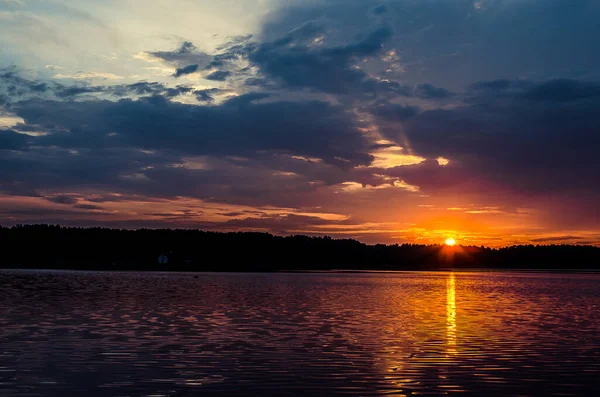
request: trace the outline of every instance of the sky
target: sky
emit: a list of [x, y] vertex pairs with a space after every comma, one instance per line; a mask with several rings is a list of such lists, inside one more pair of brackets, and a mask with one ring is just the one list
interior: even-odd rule
[[130, 228], [196, 228], [219, 231], [263, 231], [281, 235], [304, 234], [358, 239], [367, 243], [441, 243], [449, 236], [461, 244], [493, 246], [564, 243], [600, 245], [600, 51], [600, 3], [596, 0], [168, 0], [0, 0], [0, 226], [31, 223]]

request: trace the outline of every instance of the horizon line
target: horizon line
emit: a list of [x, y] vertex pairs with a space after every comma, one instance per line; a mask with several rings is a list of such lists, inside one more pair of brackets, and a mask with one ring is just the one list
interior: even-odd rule
[[283, 238], [303, 237], [310, 238], [316, 238], [344, 241], [353, 241], [366, 246], [412, 246], [435, 247], [443, 247], [448, 249], [465, 248], [472, 248], [492, 250], [498, 250], [519, 247], [587, 247], [600, 249], [600, 245], [586, 244], [568, 243], [535, 244], [531, 243], [527, 244], [516, 244], [492, 247], [481, 244], [462, 244], [457, 241], [456, 245], [450, 246], [443, 243], [424, 243], [408, 242], [386, 243], [377, 242], [375, 243], [365, 243], [356, 238], [345, 238], [335, 237], [325, 234], [279, 234], [267, 231], [257, 230], [222, 231], [194, 228], [182, 228], [178, 227], [172, 228], [167, 227], [159, 228], [146, 227], [134, 228], [121, 228], [105, 226], [71, 226], [58, 224], [42, 223], [20, 223], [9, 226], [0, 225], [0, 229], [13, 229], [17, 228], [41, 226], [50, 227], [55, 227], [67, 229], [100, 229], [118, 231], [128, 231], [132, 232], [141, 231], [188, 231], [221, 234], [260, 234]]

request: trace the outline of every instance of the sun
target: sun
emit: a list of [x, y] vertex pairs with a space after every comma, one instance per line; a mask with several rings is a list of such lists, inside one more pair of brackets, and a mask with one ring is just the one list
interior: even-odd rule
[[456, 243], [455, 239], [450, 237], [445, 240], [445, 244], [448, 246], [454, 246]]

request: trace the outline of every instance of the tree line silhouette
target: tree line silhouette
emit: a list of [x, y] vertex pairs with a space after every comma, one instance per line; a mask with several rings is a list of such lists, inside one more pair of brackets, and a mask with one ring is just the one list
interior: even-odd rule
[[[136, 230], [66, 227], [51, 225], [20, 225], [9, 228], [0, 226], [0, 268], [39, 268], [62, 269], [115, 270], [225, 271], [376, 270], [427, 270], [457, 268], [560, 269], [600, 269], [600, 247], [584, 245], [521, 245], [495, 249], [484, 247], [405, 244], [383, 244], [367, 245], [356, 240], [298, 235], [282, 237], [267, 233], [249, 232], [235, 232], [227, 233], [182, 229], [142, 229]], [[158, 258], [165, 255], [169, 264], [159, 263]]]

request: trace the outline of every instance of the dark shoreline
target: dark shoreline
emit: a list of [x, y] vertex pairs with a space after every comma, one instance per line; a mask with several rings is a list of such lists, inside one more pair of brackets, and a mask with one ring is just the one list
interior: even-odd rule
[[441, 269], [404, 269], [394, 270], [344, 269], [318, 270], [297, 270], [249, 271], [229, 271], [207, 270], [190, 271], [182, 270], [145, 270], [95, 269], [67, 268], [36, 268], [14, 267], [0, 267], [0, 271], [63, 272], [116, 273], [133, 273], [178, 274], [289, 274], [389, 274], [412, 273], [525, 273], [523, 274], [532, 273], [575, 274], [600, 274], [600, 270], [596, 269], [526, 269], [504, 268], [463, 268]]
[[298, 272], [324, 271], [353, 272], [376, 271], [433, 271], [454, 269], [464, 271], [502, 270], [581, 271], [600, 270], [600, 247], [576, 245], [523, 245], [499, 248], [470, 246], [420, 245], [416, 244], [368, 245], [355, 240], [297, 235], [283, 237], [266, 233], [248, 232], [219, 233], [198, 230], [168, 229], [153, 230], [149, 229], [131, 230], [95, 228], [78, 228], [47, 225], [28, 225], [9, 228], [0, 227], [0, 240], [3, 249], [1, 267], [35, 268], [83, 270], [176, 271], [255, 272], [275, 272], [279, 271]]

